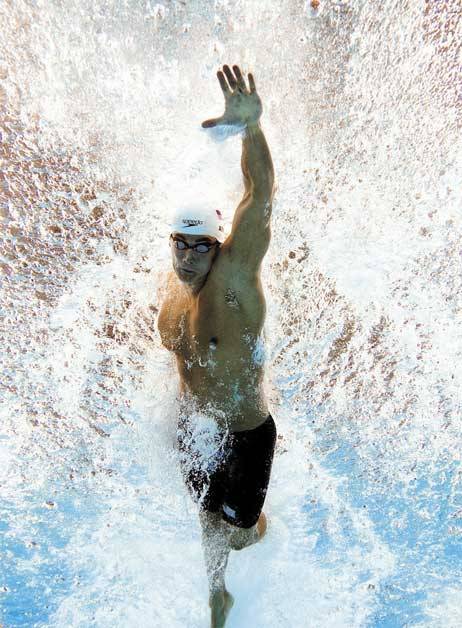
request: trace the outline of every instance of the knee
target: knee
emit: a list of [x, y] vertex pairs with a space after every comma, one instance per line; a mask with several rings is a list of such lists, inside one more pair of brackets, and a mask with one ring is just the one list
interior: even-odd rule
[[228, 543], [231, 549], [235, 550], [239, 550], [243, 549], [254, 542], [254, 538], [256, 533], [256, 529], [255, 525], [250, 528], [236, 528], [233, 526], [234, 529], [229, 533], [228, 539]]

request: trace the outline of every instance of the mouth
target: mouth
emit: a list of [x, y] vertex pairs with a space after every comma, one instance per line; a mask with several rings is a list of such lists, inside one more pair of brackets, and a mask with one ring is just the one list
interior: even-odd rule
[[181, 268], [182, 272], [183, 272], [187, 274], [194, 274], [194, 271], [190, 269], [185, 268]]

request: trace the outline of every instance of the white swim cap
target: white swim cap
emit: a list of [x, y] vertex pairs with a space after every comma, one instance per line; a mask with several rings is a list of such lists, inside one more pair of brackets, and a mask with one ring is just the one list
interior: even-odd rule
[[170, 225], [170, 233], [175, 232], [194, 235], [204, 235], [216, 238], [222, 243], [225, 239], [223, 218], [220, 211], [208, 205], [198, 205], [179, 206], [173, 213]]

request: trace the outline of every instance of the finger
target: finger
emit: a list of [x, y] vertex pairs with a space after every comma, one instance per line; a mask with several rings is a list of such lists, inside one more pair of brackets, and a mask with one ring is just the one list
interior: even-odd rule
[[237, 65], [234, 65], [233, 68], [235, 75], [236, 75], [238, 88], [243, 91], [246, 91], [246, 85], [240, 69]]
[[201, 125], [203, 129], [204, 128], [210, 128], [214, 127], [220, 122], [221, 118], [218, 118], [214, 119], [210, 119], [203, 121]]
[[217, 75], [218, 79], [220, 83], [221, 88], [225, 96], [225, 97], [231, 93], [228, 84], [224, 75], [223, 72], [219, 71], [218, 70]]
[[229, 66], [225, 65], [224, 64], [223, 69], [223, 70], [228, 80], [231, 89], [235, 89], [237, 85], [237, 82]]
[[250, 72], [248, 75], [248, 78], [250, 90], [251, 93], [255, 93], [256, 92], [256, 88], [254, 78], [252, 74]]

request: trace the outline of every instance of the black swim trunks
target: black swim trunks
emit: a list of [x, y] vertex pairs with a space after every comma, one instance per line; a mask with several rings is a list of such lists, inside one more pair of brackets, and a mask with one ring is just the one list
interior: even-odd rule
[[194, 500], [199, 503], [201, 509], [212, 512], [221, 512], [223, 520], [242, 528], [250, 528], [257, 522], [263, 507], [270, 476], [276, 438], [276, 427], [273, 419], [270, 414], [265, 422], [255, 429], [231, 433], [223, 431], [197, 428], [181, 422], [178, 429], [178, 441], [181, 469], [187, 486]]

